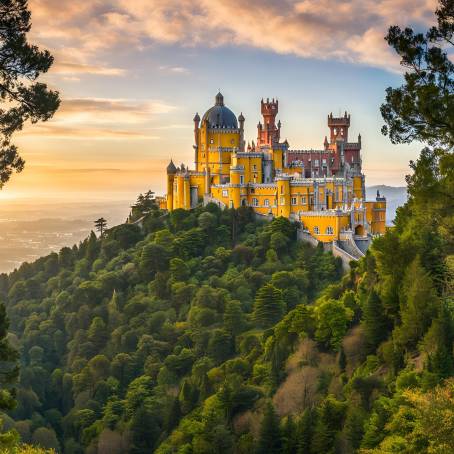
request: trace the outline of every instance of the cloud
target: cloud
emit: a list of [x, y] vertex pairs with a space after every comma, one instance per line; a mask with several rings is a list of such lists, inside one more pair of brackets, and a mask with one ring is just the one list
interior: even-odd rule
[[35, 125], [26, 128], [21, 135], [26, 136], [45, 136], [49, 138], [69, 138], [79, 140], [89, 139], [102, 140], [122, 140], [126, 139], [147, 140], [155, 140], [160, 138], [152, 132], [150, 125], [151, 120], [157, 115], [163, 115], [174, 111], [176, 107], [163, 101], [157, 100], [141, 100], [94, 98], [71, 98], [63, 100], [60, 108], [53, 119], [48, 122]]
[[183, 67], [179, 66], [161, 66], [158, 68], [162, 71], [179, 74], [185, 74], [189, 73], [189, 72], [188, 68]]
[[95, 128], [88, 126], [79, 128], [66, 126], [59, 124], [54, 124], [50, 123], [46, 125], [38, 125], [26, 130], [20, 134], [26, 137], [42, 137], [51, 138], [81, 140], [91, 139], [94, 140], [134, 140], [157, 140], [159, 137], [136, 131], [115, 129]]
[[[124, 75], [123, 71], [114, 65], [102, 65], [91, 68], [90, 61], [100, 53], [120, 48], [129, 49], [134, 47], [139, 50], [155, 43], [175, 44], [188, 47], [200, 46], [213, 47], [228, 45], [257, 48], [278, 53], [320, 59], [332, 59], [395, 70], [398, 66], [398, 58], [388, 47], [383, 38], [389, 26], [395, 24], [427, 27], [434, 19], [433, 13], [437, 4], [437, 0], [282, 0], [278, 2], [271, 0], [200, 0], [196, 2], [189, 0], [96, 0], [88, 2], [76, 2], [69, 0], [31, 0], [31, 4], [37, 39], [52, 44], [57, 37], [60, 47], [56, 50], [67, 55], [69, 48], [75, 72], [79, 70], [101, 75]], [[177, 73], [185, 73], [186, 69], [178, 65], [161, 66], [161, 70]], [[60, 65], [66, 66], [68, 59], [62, 59]]]
[[81, 74], [89, 74], [111, 76], [123, 76], [126, 74], [126, 70], [120, 68], [97, 66], [86, 64], [74, 62], [64, 61], [60, 61], [57, 56], [54, 64], [51, 69], [51, 73], [58, 74], [68, 75]]

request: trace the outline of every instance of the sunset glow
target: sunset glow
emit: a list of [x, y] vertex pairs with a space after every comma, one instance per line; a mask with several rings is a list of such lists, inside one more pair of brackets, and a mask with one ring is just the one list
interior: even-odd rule
[[188, 1], [128, 1], [119, 0], [84, 2], [34, 0], [30, 2], [33, 23], [30, 40], [51, 51], [55, 58], [54, 67], [44, 78], [49, 85], [61, 92], [62, 106], [51, 121], [28, 126], [14, 138], [28, 164], [22, 173], [14, 176], [1, 192], [0, 199], [32, 196], [52, 199], [67, 194], [77, 200], [81, 197], [100, 198], [122, 194], [128, 197], [148, 189], [163, 193], [165, 180], [162, 170], [171, 156], [175, 161], [192, 164], [193, 150], [192, 118], [196, 111], [203, 112], [211, 105], [214, 95], [220, 87], [235, 114], [244, 113], [246, 140], [255, 139], [255, 127], [259, 117], [259, 99], [267, 96], [279, 98], [283, 134], [293, 147], [317, 148], [326, 132], [326, 114], [346, 110], [352, 114], [352, 133], [362, 133], [364, 146], [363, 167], [370, 184], [403, 185], [409, 161], [417, 156], [420, 146], [393, 146], [380, 132], [382, 122], [378, 108], [384, 97], [385, 87], [400, 84], [399, 63], [383, 39], [389, 25], [396, 23], [426, 28], [433, 19], [434, 1], [428, 0], [355, 0], [336, 2], [306, 0], [277, 2], [201, 1], [196, 4]]

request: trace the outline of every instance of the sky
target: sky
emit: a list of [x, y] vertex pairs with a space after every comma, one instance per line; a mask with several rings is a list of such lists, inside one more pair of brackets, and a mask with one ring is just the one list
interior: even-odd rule
[[348, 111], [351, 115], [350, 137], [354, 140], [361, 132], [363, 147], [363, 166], [367, 184], [404, 185], [409, 160], [417, 158], [421, 144], [395, 146], [379, 132], [383, 123], [379, 110], [387, 87], [402, 85], [402, 71], [397, 57], [383, 39], [390, 25], [410, 26], [423, 30], [433, 23], [436, 1], [432, 0], [247, 0], [92, 0], [88, 1], [58, 0], [29, 0], [32, 16], [31, 41], [51, 51], [56, 61], [43, 80], [61, 93], [62, 105], [51, 121], [25, 127], [14, 139], [26, 161], [25, 171], [15, 175], [0, 193], [0, 198], [63, 199], [73, 201], [130, 198], [149, 189], [163, 194], [165, 183], [165, 167], [171, 157], [177, 163], [193, 164], [193, 118], [196, 111], [201, 115], [214, 104], [214, 97], [219, 89], [223, 93], [225, 104], [237, 114], [244, 113], [247, 140], [256, 140], [256, 124], [260, 119], [260, 98], [279, 98], [279, 118], [282, 123], [281, 138], [287, 138], [292, 149], [320, 148], [327, 133], [327, 114]]

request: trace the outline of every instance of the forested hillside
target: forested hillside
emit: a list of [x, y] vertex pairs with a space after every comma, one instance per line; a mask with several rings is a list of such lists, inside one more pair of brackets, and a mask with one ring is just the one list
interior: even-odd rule
[[[268, 224], [256, 222], [250, 209], [222, 211], [213, 204], [190, 212], [178, 210], [166, 215], [156, 209], [145, 220], [143, 231], [135, 225], [125, 224], [109, 230], [104, 238], [98, 239], [92, 235], [78, 247], [64, 249], [2, 278], [2, 293], [6, 299], [15, 344], [20, 348], [22, 359], [17, 408], [11, 414], [23, 441], [64, 448], [64, 452], [78, 452], [96, 446], [104, 453], [110, 445], [122, 452], [150, 452], [161, 444], [180, 425], [202, 425], [201, 407], [220, 401], [218, 410], [214, 407], [210, 422], [216, 430], [204, 430], [196, 437], [189, 428], [184, 440], [169, 442], [176, 446], [194, 443], [217, 446], [222, 451], [235, 443], [232, 422], [237, 415], [249, 409], [261, 408], [267, 397], [282, 382], [284, 362], [304, 325], [315, 333], [320, 342], [336, 348], [353, 317], [352, 309], [342, 302], [326, 297], [316, 320], [308, 305], [326, 285], [340, 279], [340, 264], [331, 255], [296, 242], [295, 226], [281, 217]], [[290, 338], [274, 339], [272, 326], [293, 309], [282, 324], [295, 324]], [[273, 354], [272, 339], [279, 348]]]
[[[21, 351], [21, 370], [16, 409], [6, 419], [6, 428], [14, 427], [25, 441], [69, 453], [216, 453], [258, 453], [447, 452], [453, 448], [454, 408], [454, 381], [442, 381], [453, 374], [452, 236], [450, 232], [452, 173], [441, 174], [434, 156], [426, 151], [415, 165], [415, 176], [409, 180], [410, 203], [399, 210], [396, 227], [375, 241], [367, 256], [342, 278], [340, 263], [327, 252], [296, 241], [296, 226], [282, 217], [268, 223], [257, 222], [249, 209], [221, 211], [216, 205], [165, 214], [153, 206], [140, 227], [129, 223], [108, 230], [102, 239], [93, 234], [77, 247], [67, 248], [1, 277], [1, 291], [11, 322], [11, 342]], [[137, 204], [132, 218], [141, 218], [143, 209]]]
[[[426, 144], [407, 179], [408, 202], [397, 211], [395, 226], [374, 241], [365, 258], [351, 264], [351, 270], [343, 276], [339, 262], [329, 253], [296, 240], [296, 225], [281, 217], [269, 223], [256, 221], [250, 209], [222, 210], [212, 204], [189, 211], [161, 212], [149, 197], [140, 197], [131, 214], [131, 223], [111, 228], [100, 239], [93, 234], [79, 245], [48, 256], [0, 278], [0, 293], [10, 321], [9, 342], [20, 351], [20, 377], [16, 394], [7, 392], [16, 375], [15, 354], [4, 340], [7, 331], [4, 308], [0, 304], [1, 408], [14, 408], [3, 416], [5, 429], [16, 429], [23, 441], [65, 453], [252, 454], [381, 454], [394, 453], [442, 454], [454, 452], [454, 78], [454, 66], [446, 51], [452, 50], [454, 31], [454, 1], [441, 0], [437, 15], [438, 25], [424, 35], [392, 26], [386, 39], [399, 55], [407, 70], [403, 87], [388, 89], [381, 110], [385, 123], [383, 130], [395, 144], [418, 140]], [[14, 433], [0, 434], [1, 449]]]

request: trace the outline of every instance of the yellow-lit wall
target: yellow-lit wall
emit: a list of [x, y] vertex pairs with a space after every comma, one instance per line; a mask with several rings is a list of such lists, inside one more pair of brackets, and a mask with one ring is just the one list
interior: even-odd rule
[[241, 135], [239, 130], [208, 129], [206, 123], [203, 123], [196, 133], [198, 150], [197, 153], [197, 162], [196, 171], [203, 171], [208, 165], [213, 176], [213, 184], [220, 184], [219, 175], [225, 176], [229, 176], [229, 169], [231, 162], [232, 151], [219, 151], [219, 148], [234, 148], [239, 149]]
[[251, 153], [251, 156], [246, 156], [245, 157], [243, 153], [240, 157], [236, 158], [237, 165], [244, 167], [244, 177], [245, 183], [261, 183], [263, 178], [262, 173], [262, 158], [257, 156], [253, 153]]
[[362, 177], [360, 176], [354, 176], [353, 179], [353, 193], [355, 198], [359, 199], [363, 199], [363, 192], [362, 187], [363, 189], [362, 182]]
[[384, 234], [386, 231], [386, 200], [380, 201], [374, 201], [366, 202], [366, 218], [371, 230], [371, 234]]
[[[309, 231], [311, 235], [321, 242], [330, 242], [339, 238], [339, 234], [343, 229], [347, 229], [350, 224], [350, 218], [349, 214], [335, 215], [337, 214], [330, 215], [326, 214], [322, 215], [303, 215], [301, 217], [301, 221], [303, 228]], [[332, 230], [332, 233], [328, 230], [329, 226]], [[317, 234], [316, 227], [318, 227], [318, 232]]]

